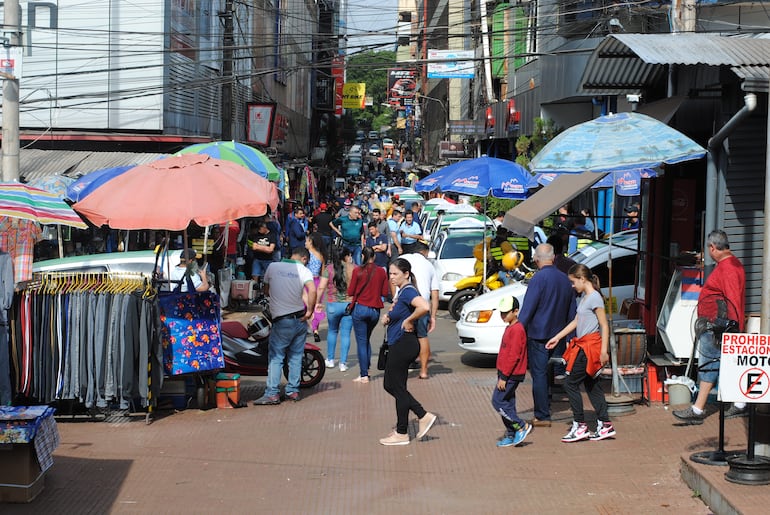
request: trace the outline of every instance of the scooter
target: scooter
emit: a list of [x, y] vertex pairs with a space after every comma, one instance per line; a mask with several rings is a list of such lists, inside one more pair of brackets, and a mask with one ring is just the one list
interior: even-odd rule
[[[257, 312], [250, 320], [247, 326], [238, 321], [233, 320], [221, 321], [222, 346], [225, 360], [225, 371], [250, 376], [268, 376], [268, 337], [270, 333], [270, 323], [269, 316], [264, 312]], [[310, 343], [305, 343], [300, 379], [300, 388], [309, 388], [318, 384], [323, 378], [325, 374], [325, 363], [320, 348]], [[288, 379], [288, 364], [284, 363], [283, 372]]]

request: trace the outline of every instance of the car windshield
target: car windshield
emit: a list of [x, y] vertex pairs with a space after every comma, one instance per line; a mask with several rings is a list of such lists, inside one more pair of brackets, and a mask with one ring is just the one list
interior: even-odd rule
[[473, 258], [473, 248], [482, 241], [482, 234], [477, 232], [460, 235], [448, 238], [441, 250], [440, 259], [462, 259]]

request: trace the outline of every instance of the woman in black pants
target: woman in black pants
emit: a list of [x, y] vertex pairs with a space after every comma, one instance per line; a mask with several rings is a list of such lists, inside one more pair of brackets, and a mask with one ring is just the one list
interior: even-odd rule
[[384, 379], [384, 389], [395, 398], [396, 404], [397, 422], [396, 429], [387, 437], [380, 439], [381, 445], [407, 445], [410, 441], [408, 434], [408, 415], [410, 410], [418, 417], [419, 426], [416, 438], [420, 439], [427, 433], [436, 420], [436, 415], [425, 411], [422, 405], [407, 391], [407, 381], [410, 364], [417, 358], [420, 349], [415, 330], [416, 322], [430, 310], [427, 300], [423, 299], [415, 286], [410, 263], [401, 257], [390, 264], [389, 271], [390, 282], [397, 288], [396, 296], [390, 309], [383, 317], [383, 322], [386, 327], [389, 350]]

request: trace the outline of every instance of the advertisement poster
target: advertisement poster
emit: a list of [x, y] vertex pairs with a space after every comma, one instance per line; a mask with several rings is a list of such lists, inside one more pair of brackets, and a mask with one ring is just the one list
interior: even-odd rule
[[417, 76], [415, 70], [405, 69], [388, 69], [388, 103], [394, 106], [402, 107], [414, 105], [414, 101], [417, 90]]
[[270, 146], [272, 128], [274, 115], [276, 106], [273, 104], [248, 104], [247, 141], [263, 146]]
[[343, 100], [342, 108], [364, 109], [365, 105], [366, 83], [345, 83], [343, 87]]

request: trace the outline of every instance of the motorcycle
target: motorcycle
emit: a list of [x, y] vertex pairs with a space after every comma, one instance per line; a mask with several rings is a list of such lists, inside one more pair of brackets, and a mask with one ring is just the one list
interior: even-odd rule
[[512, 251], [502, 256], [500, 267], [494, 261], [490, 261], [488, 273], [495, 268], [500, 268], [489, 276], [482, 286], [482, 273], [479, 266], [475, 275], [461, 279], [455, 284], [456, 290], [448, 302], [447, 310], [454, 320], [459, 320], [463, 307], [467, 302], [488, 291], [494, 290], [513, 282], [525, 280], [534, 272], [523, 264], [523, 257], [520, 252]]
[[[250, 376], [268, 376], [268, 338], [271, 326], [269, 316], [264, 312], [257, 312], [249, 321], [248, 325], [244, 326], [240, 321], [232, 320], [222, 321], [221, 326], [222, 346], [225, 362], [225, 371]], [[325, 374], [325, 366], [324, 357], [319, 347], [306, 342], [304, 349], [300, 379], [300, 388], [309, 388], [319, 384]], [[284, 363], [283, 372], [288, 379], [288, 364]]]

